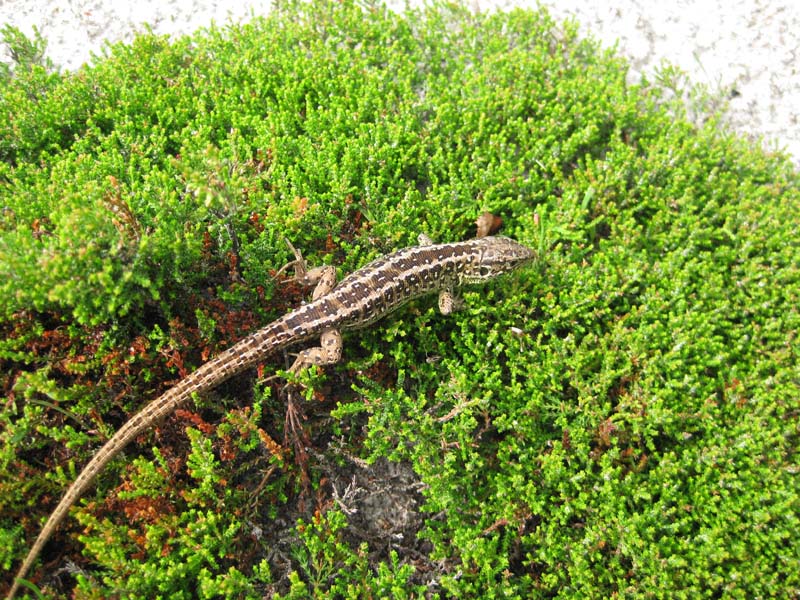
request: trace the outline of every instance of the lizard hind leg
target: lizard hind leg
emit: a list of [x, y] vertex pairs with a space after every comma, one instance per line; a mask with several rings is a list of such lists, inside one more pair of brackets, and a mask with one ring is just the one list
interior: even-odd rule
[[288, 371], [295, 374], [304, 368], [313, 365], [323, 366], [337, 363], [341, 359], [342, 351], [342, 338], [339, 331], [331, 329], [323, 332], [320, 337], [320, 346], [305, 349], [298, 353], [293, 364]]
[[284, 265], [274, 274], [273, 279], [274, 280], [281, 276], [283, 272], [290, 268], [294, 268], [295, 275], [294, 279], [300, 280], [306, 273], [306, 262], [302, 256], [301, 252], [295, 248], [291, 242], [287, 239], [284, 239], [287, 245], [294, 256], [294, 260], [290, 261]]
[[[295, 376], [301, 371], [313, 365], [323, 366], [337, 363], [341, 359], [342, 351], [342, 339], [339, 330], [325, 330], [320, 337], [320, 345], [305, 349], [296, 354], [296, 357], [288, 372]], [[284, 391], [288, 390], [290, 395], [296, 389], [299, 384], [290, 380], [284, 387]]]
[[289, 240], [284, 240], [294, 255], [294, 259], [286, 264], [277, 271], [274, 278], [276, 278], [290, 267], [294, 267], [294, 276], [290, 279], [306, 285], [314, 285], [316, 286], [312, 294], [312, 300], [316, 300], [330, 292], [336, 286], [336, 276], [335, 267], [326, 265], [309, 269], [306, 261], [302, 256], [301, 252], [294, 247]]
[[[319, 346], [308, 348], [298, 353], [296, 358], [289, 371], [295, 374], [307, 366], [316, 365], [320, 366], [337, 363], [341, 359], [342, 351], [342, 340], [340, 332], [334, 329], [330, 329], [322, 332]], [[287, 241], [296, 257], [295, 264], [295, 271], [297, 279], [309, 284], [316, 284], [312, 296], [312, 301], [315, 301], [331, 292], [336, 285], [336, 272], [334, 266], [322, 266], [308, 270], [305, 262], [299, 252]]]
[[[334, 267], [328, 265], [308, 269], [307, 263], [300, 252], [286, 239], [285, 241], [296, 258], [286, 264], [276, 273], [276, 277], [288, 268], [293, 266], [295, 274], [293, 280], [306, 285], [315, 285], [312, 295], [312, 301], [315, 301], [331, 292], [336, 285], [336, 272]], [[296, 374], [305, 367], [312, 365], [323, 365], [336, 363], [340, 360], [342, 351], [342, 342], [340, 333], [335, 330], [328, 330], [321, 334], [320, 346], [309, 348], [298, 353], [294, 362], [289, 369], [290, 373]]]

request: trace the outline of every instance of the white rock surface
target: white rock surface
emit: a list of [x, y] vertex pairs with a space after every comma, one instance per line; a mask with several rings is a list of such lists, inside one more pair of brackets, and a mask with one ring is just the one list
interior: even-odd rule
[[[737, 130], [754, 137], [762, 137], [768, 149], [783, 149], [791, 153], [796, 164], [800, 164], [800, 73], [798, 67], [800, 48], [800, 2], [792, 0], [617, 0], [590, 2], [583, 0], [543, 0], [543, 4], [559, 19], [574, 17], [580, 22], [582, 32], [593, 35], [609, 46], [616, 44], [619, 52], [631, 60], [633, 75], [653, 72], [665, 59], [685, 70], [694, 81], [708, 85], [712, 90], [734, 88], [736, 93], [730, 101], [729, 120]], [[209, 0], [139, 0], [130, 3], [111, 0], [0, 0], [0, 23], [11, 23], [29, 34], [35, 26], [48, 41], [48, 56], [57, 64], [68, 69], [76, 68], [101, 50], [105, 41], [128, 40], [148, 23], [156, 33], [188, 33], [213, 21], [219, 24], [268, 12], [272, 2], [261, 0], [229, 2]], [[535, 0], [472, 0], [473, 6], [482, 10], [518, 5], [535, 7]], [[0, 49], [0, 59], [9, 60], [5, 49]]]
[[795, 165], [800, 165], [800, 34], [800, 2], [789, 0], [615, 0], [608, 2], [587, 2], [583, 0], [546, 0], [545, 4], [553, 16], [560, 19], [575, 17], [581, 25], [581, 30], [611, 45], [618, 39], [618, 50], [631, 61], [633, 72], [651, 73], [665, 60], [685, 70], [694, 82], [704, 84], [712, 90], [736, 90], [729, 104], [729, 121], [735, 129], [754, 137], [762, 137], [767, 149], [783, 149], [792, 154]]

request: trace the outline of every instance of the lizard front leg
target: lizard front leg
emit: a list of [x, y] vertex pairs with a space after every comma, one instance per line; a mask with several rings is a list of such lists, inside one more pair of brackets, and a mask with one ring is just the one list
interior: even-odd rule
[[[440, 291], [438, 298], [438, 306], [441, 314], [448, 315], [463, 308], [463, 300], [459, 297], [458, 297], [453, 289], [444, 289]], [[424, 246], [434, 245], [432, 240], [427, 234], [418, 234], [418, 241], [419, 245]]]
[[438, 299], [438, 306], [441, 314], [448, 315], [463, 308], [463, 299], [457, 296], [453, 290], [447, 289], [440, 291]]
[[[459, 297], [457, 295], [453, 289], [444, 289], [440, 291], [438, 298], [438, 306], [441, 314], [448, 315], [463, 308], [463, 300]], [[419, 245], [424, 246], [434, 245], [432, 240], [427, 234], [418, 234], [418, 241]]]

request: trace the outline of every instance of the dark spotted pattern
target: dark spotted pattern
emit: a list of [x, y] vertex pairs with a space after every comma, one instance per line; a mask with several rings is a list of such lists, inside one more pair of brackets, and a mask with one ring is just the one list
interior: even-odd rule
[[488, 237], [459, 243], [421, 246], [404, 249], [376, 260], [345, 278], [328, 294], [295, 310], [242, 340], [202, 366], [174, 387], [149, 404], [127, 422], [96, 454], [77, 477], [49, 518], [18, 572], [8, 598], [14, 597], [20, 578], [25, 576], [47, 540], [104, 466], [130, 442], [156, 422], [190, 399], [264, 359], [282, 348], [319, 336], [327, 331], [346, 331], [369, 325], [416, 297], [433, 292], [452, 292], [461, 285], [480, 282], [509, 271], [532, 258], [532, 251], [510, 239], [498, 237]]

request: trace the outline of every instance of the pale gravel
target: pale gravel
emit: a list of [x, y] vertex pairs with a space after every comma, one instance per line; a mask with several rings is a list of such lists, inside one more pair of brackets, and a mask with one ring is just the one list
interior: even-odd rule
[[[576, 18], [583, 33], [592, 35], [605, 45], [613, 46], [632, 62], [631, 76], [635, 81], [641, 73], [651, 77], [665, 60], [685, 70], [691, 79], [723, 94], [735, 89], [730, 101], [727, 118], [734, 128], [771, 150], [782, 149], [791, 154], [796, 165], [800, 164], [800, 73], [797, 67], [800, 50], [800, 2], [793, 0], [620, 0], [593, 2], [582, 0], [546, 0], [542, 2], [556, 18]], [[251, 14], [267, 14], [272, 2], [257, 0], [231, 2], [192, 0], [139, 0], [135, 3], [110, 0], [0, 0], [0, 23], [10, 23], [29, 33], [35, 25], [48, 41], [48, 56], [63, 68], [74, 69], [101, 51], [105, 41], [130, 40], [134, 32], [148, 24], [157, 33], [173, 34], [188, 33], [205, 26], [248, 19]], [[471, 6], [479, 10], [506, 9], [512, 6], [536, 7], [532, 0], [471, 0]], [[1, 48], [0, 59], [8, 60], [6, 49]]]

